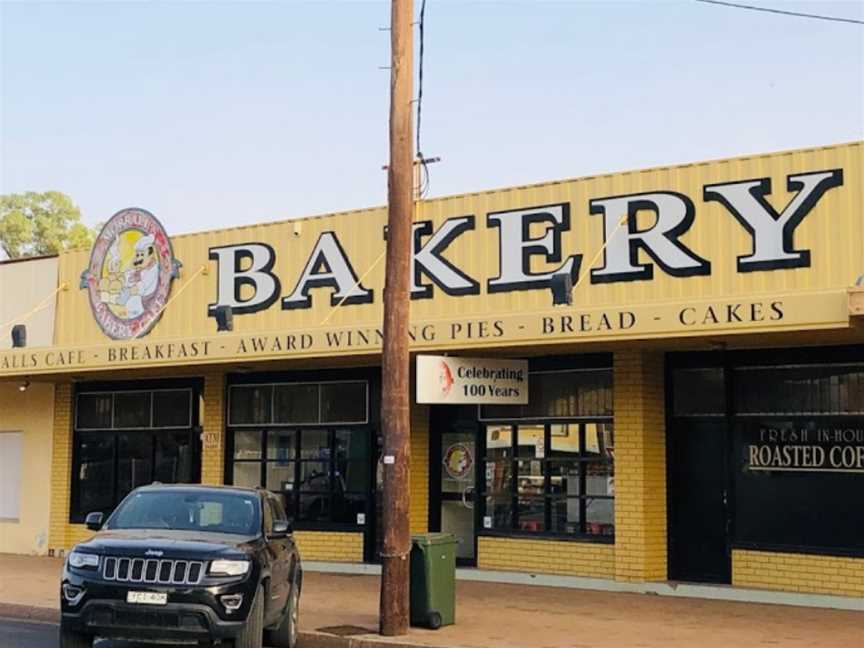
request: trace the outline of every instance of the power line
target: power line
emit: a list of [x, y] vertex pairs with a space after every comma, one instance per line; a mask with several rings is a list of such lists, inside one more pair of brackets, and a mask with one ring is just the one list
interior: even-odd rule
[[422, 109], [423, 91], [424, 36], [426, 0], [422, 0], [421, 4], [419, 22], [419, 59], [417, 113], [416, 138], [416, 156], [422, 167], [423, 177], [418, 192], [421, 198], [428, 192], [430, 183], [429, 171], [426, 162], [422, 153], [421, 142]]
[[797, 12], [735, 3], [718, 0], [695, 0], [693, 1], [708, 4], [719, 5], [733, 8], [750, 10], [813, 19], [836, 22], [864, 25], [864, 20], [821, 15]]
[[422, 0], [421, 4], [419, 24], [419, 62], [418, 89], [417, 112], [416, 147], [416, 155], [422, 159], [421, 139], [420, 135], [421, 131], [422, 107], [423, 93], [423, 71], [424, 49], [424, 29], [426, 0]]

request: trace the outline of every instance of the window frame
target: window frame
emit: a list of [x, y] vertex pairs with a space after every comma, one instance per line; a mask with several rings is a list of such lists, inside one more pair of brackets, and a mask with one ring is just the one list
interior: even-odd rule
[[[477, 420], [482, 424], [494, 423], [505, 424], [509, 422], [529, 424], [533, 422], [539, 423], [552, 422], [560, 423], [573, 422], [591, 422], [599, 419], [612, 418], [612, 412], [608, 416], [595, 414], [556, 416], [544, 416], [540, 417], [534, 416], [522, 417], [509, 415], [504, 417], [487, 417], [483, 415], [483, 404], [477, 404]], [[613, 368], [608, 366], [559, 368], [549, 369], [531, 369], [528, 374], [529, 384], [532, 376], [556, 374], [601, 373], [607, 373], [610, 379], [609, 385], [610, 397], [613, 387]]]
[[[610, 500], [613, 504], [613, 521], [616, 495], [590, 495], [585, 492], [586, 471], [579, 470], [580, 493], [576, 496], [558, 496], [551, 493], [551, 465], [557, 461], [565, 461], [582, 465], [592, 463], [611, 464], [614, 477], [614, 442], [611, 461], [586, 455], [584, 439], [587, 425], [594, 423], [600, 426], [611, 425], [614, 436], [614, 423], [611, 417], [602, 417], [558, 419], [515, 419], [507, 421], [481, 421], [480, 442], [476, 488], [478, 507], [478, 522], [476, 534], [480, 536], [536, 538], [588, 543], [615, 544], [614, 521], [612, 535], [585, 534], [587, 500]], [[518, 525], [520, 495], [518, 489], [519, 478], [518, 463], [525, 460], [542, 462], [544, 487], [543, 494], [536, 497], [543, 500], [544, 518], [544, 531], [521, 530]], [[509, 489], [508, 493], [493, 495], [487, 491], [486, 474], [488, 456], [487, 437], [487, 427], [510, 427], [511, 431]], [[580, 441], [579, 458], [551, 458], [551, 427], [563, 424], [578, 425]], [[580, 509], [579, 533], [571, 534], [548, 530], [551, 526], [552, 507], [555, 501], [578, 500]], [[518, 454], [519, 442], [518, 427], [531, 425], [544, 426], [544, 457], [540, 459], [520, 458]], [[509, 528], [485, 528], [482, 520], [487, 513], [486, 501], [489, 497], [504, 500], [509, 499]]]
[[[276, 497], [290, 499], [293, 516], [289, 516], [293, 527], [300, 530], [330, 530], [363, 531], [369, 524], [371, 509], [375, 503], [373, 483], [375, 476], [372, 461], [375, 455], [371, 451], [373, 436], [372, 426], [359, 424], [351, 425], [342, 424], [328, 425], [257, 425], [254, 430], [260, 433], [260, 456], [256, 459], [235, 459], [235, 433], [250, 431], [248, 426], [226, 426], [225, 483], [234, 486], [235, 465], [240, 464], [258, 464], [258, 485]], [[339, 491], [345, 495], [363, 496], [365, 524], [357, 524], [356, 519], [351, 522], [333, 522], [333, 501], [337, 493], [335, 475], [338, 458], [336, 447], [337, 432], [348, 429], [353, 433], [365, 434], [370, 451], [367, 464], [368, 478], [366, 489], [361, 491], [355, 490]], [[328, 490], [301, 491], [300, 486], [300, 463], [327, 463]], [[330, 507], [329, 520], [305, 520], [299, 517], [299, 502], [301, 495], [318, 495], [326, 497]], [[326, 431], [330, 458], [325, 459], [301, 459], [303, 432]], [[292, 487], [290, 491], [267, 489], [267, 469], [270, 464], [276, 464], [281, 462], [289, 463], [293, 470]], [[270, 434], [293, 433], [293, 454], [287, 459], [269, 458], [267, 452]]]
[[[370, 421], [370, 380], [358, 378], [350, 379], [306, 381], [250, 382], [238, 382], [227, 385], [226, 412], [226, 428], [267, 428], [271, 427], [292, 428], [302, 428], [315, 427], [324, 428], [334, 426], [349, 426], [368, 425]], [[364, 401], [365, 413], [363, 421], [321, 421], [322, 409], [321, 389], [324, 385], [343, 384], [351, 383], [359, 383], [365, 386], [365, 396]], [[318, 403], [318, 422], [288, 423], [275, 421], [275, 402], [276, 388], [283, 386], [305, 386], [312, 385], [317, 386], [319, 394]], [[270, 420], [266, 422], [250, 423], [235, 423], [231, 421], [231, 402], [235, 388], [249, 388], [252, 387], [258, 388], [271, 387], [270, 402]]]
[[[735, 478], [735, 459], [731, 453], [738, 423], [761, 418], [780, 418], [805, 421], [821, 421], [833, 419], [864, 420], [864, 415], [852, 413], [760, 413], [738, 412], [736, 399], [738, 374], [742, 370], [759, 369], [810, 368], [864, 365], [864, 345], [852, 346], [834, 346], [756, 349], [741, 351], [683, 351], [666, 353], [666, 419], [667, 431], [677, 421], [717, 418], [712, 415], [700, 414], [675, 415], [674, 382], [678, 371], [690, 369], [720, 369], [724, 370], [725, 402], [724, 419], [726, 443], [729, 449], [726, 456], [727, 466], [725, 473], [728, 496], [727, 521], [727, 543], [730, 551], [736, 550], [769, 551], [797, 554], [848, 557], [864, 557], [864, 546], [827, 547], [811, 544], [796, 544], [742, 540], [738, 539], [738, 512], [735, 505], [738, 485]], [[671, 491], [667, 491], [667, 509], [671, 521], [676, 512]], [[667, 443], [667, 468], [671, 465], [670, 444]], [[673, 540], [670, 532], [667, 544], [671, 547]]]
[[[155, 476], [156, 460], [160, 445], [159, 438], [183, 434], [187, 438], [190, 451], [190, 483], [200, 483], [201, 465], [200, 417], [200, 397], [203, 389], [200, 379], [172, 381], [98, 383], [82, 384], [74, 391], [72, 403], [73, 407], [71, 449], [72, 458], [69, 490], [70, 498], [68, 519], [70, 524], [83, 524], [88, 512], [80, 508], [82, 486], [79, 478], [82, 462], [81, 435], [95, 435], [110, 438], [112, 446], [112, 463], [113, 475], [111, 487], [111, 506], [101, 511], [107, 518], [113, 512], [123, 499], [118, 493], [119, 473], [119, 438], [120, 434], [147, 435], [150, 441], [150, 455], [151, 477]], [[120, 393], [146, 393], [151, 393], [150, 406], [150, 427], [114, 428], [115, 418], [114, 412], [115, 394]], [[153, 427], [155, 398], [151, 395], [156, 392], [189, 392], [189, 420], [187, 426], [165, 426]], [[79, 396], [94, 395], [111, 395], [111, 428], [79, 427]]]
[[[193, 422], [195, 418], [195, 404], [193, 396], [194, 389], [190, 387], [180, 387], [174, 388], [164, 387], [151, 389], [116, 389], [110, 390], [106, 389], [92, 390], [84, 389], [76, 392], [74, 406], [75, 414], [73, 425], [75, 431], [86, 432], [94, 432], [124, 430], [150, 430], [154, 431], [171, 430], [181, 430], [193, 427]], [[173, 426], [154, 426], [155, 408], [155, 399], [153, 395], [157, 392], [184, 392], [188, 392], [189, 402], [189, 419], [187, 425]], [[150, 393], [150, 425], [118, 428], [116, 424], [116, 395], [121, 392], [125, 394], [136, 393]], [[80, 411], [79, 400], [81, 396], [92, 396], [95, 395], [111, 395], [111, 423], [109, 427], [84, 427], [79, 425], [79, 415]]]

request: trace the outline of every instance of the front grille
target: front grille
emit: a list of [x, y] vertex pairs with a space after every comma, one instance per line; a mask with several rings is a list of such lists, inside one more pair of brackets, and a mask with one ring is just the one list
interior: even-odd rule
[[102, 575], [105, 580], [121, 582], [168, 585], [197, 585], [202, 579], [204, 572], [204, 562], [180, 560], [169, 560], [117, 557], [106, 557], [103, 561]]

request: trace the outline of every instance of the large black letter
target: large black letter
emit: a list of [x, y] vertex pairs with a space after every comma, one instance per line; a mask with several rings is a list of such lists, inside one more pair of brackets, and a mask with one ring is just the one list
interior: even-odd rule
[[797, 193], [780, 214], [769, 204], [765, 197], [771, 194], [771, 178], [707, 185], [703, 189], [704, 201], [720, 201], [747, 231], [752, 239], [752, 253], [737, 257], [737, 268], [739, 272], [746, 272], [784, 268], [808, 267], [810, 263], [810, 250], [796, 250], [794, 246], [794, 231], [826, 191], [843, 184], [843, 169], [832, 170], [787, 176], [787, 191]]
[[[531, 256], [542, 255], [547, 263], [561, 263], [561, 233], [570, 228], [569, 202], [551, 205], [487, 214], [487, 226], [499, 228], [499, 275], [488, 281], [487, 288], [489, 293], [550, 287], [553, 275], [570, 273], [574, 281], [578, 276], [582, 255], [569, 256], [556, 270], [544, 273], [531, 273], [530, 268]], [[530, 238], [530, 227], [536, 223], [548, 223], [545, 234], [536, 238]]]
[[[219, 306], [230, 306], [234, 314], [250, 313], [268, 308], [279, 298], [280, 284], [278, 279], [271, 271], [275, 262], [275, 251], [269, 246], [262, 243], [245, 243], [209, 249], [209, 259], [217, 261], [217, 301], [208, 306], [208, 316], [215, 316], [215, 309]], [[253, 289], [253, 296], [245, 300], [241, 300], [241, 289], [245, 284]], [[248, 268], [242, 269], [243, 262], [249, 262]]]
[[[694, 219], [694, 207], [688, 197], [674, 192], [653, 192], [590, 200], [590, 213], [604, 216], [604, 241], [603, 266], [590, 272], [592, 284], [647, 279], [653, 278], [653, 264], [638, 264], [638, 252], [641, 247], [667, 274], [678, 277], [710, 274], [710, 263], [696, 255], [677, 239], [690, 228]], [[641, 231], [637, 229], [637, 213], [641, 210], [651, 210], [657, 215], [653, 226]]]
[[[420, 279], [424, 275], [448, 295], [479, 294], [479, 284], [440, 255], [464, 231], [474, 229], [474, 215], [451, 218], [444, 222], [433, 235], [432, 221], [416, 222], [413, 226], [413, 260], [411, 268], [411, 295], [412, 299], [432, 298], [434, 289], [432, 285], [421, 283]], [[421, 237], [432, 235], [423, 245]]]
[[291, 294], [282, 300], [282, 308], [286, 310], [312, 307], [312, 301], [308, 290], [320, 287], [331, 287], [335, 289], [330, 298], [330, 305], [371, 303], [373, 299], [373, 290], [367, 290], [359, 283], [351, 265], [335, 234], [329, 231], [321, 234], [310, 256], [298, 282]]

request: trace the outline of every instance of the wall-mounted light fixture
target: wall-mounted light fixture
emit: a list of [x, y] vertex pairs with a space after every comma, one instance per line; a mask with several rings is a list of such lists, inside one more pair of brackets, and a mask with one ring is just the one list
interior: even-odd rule
[[24, 382], [20, 384], [18, 388], [20, 392], [24, 392], [29, 388], [30, 384], [31, 384], [29, 380], [25, 380]]
[[221, 305], [222, 306], [217, 306], [214, 313], [217, 325], [217, 331], [233, 331], [233, 312], [231, 306]]
[[11, 332], [12, 344], [13, 348], [21, 348], [26, 347], [27, 339], [26, 325], [20, 324], [13, 326]]
[[553, 275], [550, 281], [550, 286], [553, 299], [553, 305], [558, 306], [568, 306], [572, 304], [572, 297], [573, 283], [571, 273], [562, 273]]

